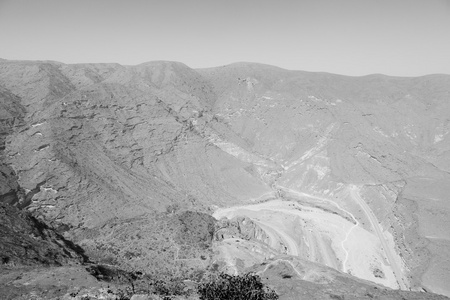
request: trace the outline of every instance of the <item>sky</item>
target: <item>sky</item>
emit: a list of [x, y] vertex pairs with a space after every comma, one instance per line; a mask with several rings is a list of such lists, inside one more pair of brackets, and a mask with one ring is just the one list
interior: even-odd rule
[[180, 61], [193, 68], [213, 67], [243, 61], [264, 63], [294, 70], [319, 71], [355, 76], [377, 73], [395, 76], [418, 76], [436, 73], [450, 74], [450, 0], [219, 0], [72, 0], [0, 0], [0, 58], [15, 60], [51, 60], [69, 63], [115, 62], [126, 65], [133, 65], [149, 61], [160, 60]]

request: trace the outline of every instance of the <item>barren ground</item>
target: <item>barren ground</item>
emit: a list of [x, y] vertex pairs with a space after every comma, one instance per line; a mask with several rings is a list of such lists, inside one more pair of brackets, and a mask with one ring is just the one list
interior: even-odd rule
[[[383, 233], [370, 209], [358, 199], [358, 189], [353, 186], [348, 189], [351, 196], [364, 210], [371, 220], [374, 233], [363, 228], [355, 218], [349, 220], [337, 213], [308, 205], [307, 200], [318, 198], [304, 193], [299, 193], [297, 201], [287, 201], [279, 199], [255, 204], [218, 209], [213, 216], [219, 219], [226, 217], [230, 219], [239, 216], [247, 216], [262, 228], [267, 234], [269, 238], [266, 244], [278, 252], [300, 257], [317, 262], [364, 279], [372, 281], [393, 288], [407, 289], [408, 287], [401, 260], [395, 250], [395, 244]], [[235, 247], [242, 250], [246, 241], [233, 244]], [[233, 264], [233, 257], [240, 256], [222, 254], [230, 259], [229, 264]], [[226, 254], [235, 251], [227, 247], [222, 249]], [[341, 213], [351, 214], [343, 210], [337, 205]], [[328, 205], [337, 207], [335, 203], [329, 201]]]

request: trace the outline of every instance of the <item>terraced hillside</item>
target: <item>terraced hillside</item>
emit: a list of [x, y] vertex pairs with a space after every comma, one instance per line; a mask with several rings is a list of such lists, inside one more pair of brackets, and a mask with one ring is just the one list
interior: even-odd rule
[[110, 64], [67, 65], [56, 62], [0, 61], [0, 77], [2, 157], [1, 201], [29, 211], [85, 250], [87, 256], [131, 270], [143, 269], [170, 273], [197, 274], [212, 265], [231, 272], [240, 272], [285, 254], [395, 289], [427, 291], [448, 295], [449, 265], [450, 162], [450, 75], [436, 75], [414, 78], [399, 78], [377, 75], [354, 77], [286, 70], [266, 65], [241, 63], [215, 68], [194, 70], [180, 63], [154, 62], [133, 66]]

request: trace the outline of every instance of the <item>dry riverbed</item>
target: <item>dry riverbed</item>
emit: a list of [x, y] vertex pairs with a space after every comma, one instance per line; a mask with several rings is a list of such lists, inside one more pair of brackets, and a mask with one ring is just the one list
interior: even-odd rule
[[[297, 201], [276, 199], [261, 203], [217, 209], [213, 216], [218, 219], [225, 218], [231, 219], [238, 216], [246, 216], [254, 222], [265, 232], [267, 237], [265, 241], [224, 240], [217, 247], [221, 257], [231, 269], [238, 262], [245, 261], [249, 264], [264, 260], [276, 254], [288, 254], [319, 263], [350, 274], [388, 287], [406, 289], [407, 285], [399, 257], [395, 251], [392, 239], [382, 231], [370, 209], [359, 203], [366, 212], [371, 220], [372, 230], [365, 229], [350, 212], [344, 210], [328, 199], [330, 209], [324, 209], [310, 206], [312, 195], [302, 194]], [[348, 188], [355, 201], [364, 201], [358, 198], [358, 189], [353, 186]], [[342, 211], [336, 214], [336, 207]]]

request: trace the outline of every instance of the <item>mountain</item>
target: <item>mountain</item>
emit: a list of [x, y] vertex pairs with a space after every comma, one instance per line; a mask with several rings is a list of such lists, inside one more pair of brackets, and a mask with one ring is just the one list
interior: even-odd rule
[[[405, 78], [376, 75], [356, 77], [288, 70], [262, 64], [238, 63], [220, 67], [194, 70], [181, 63], [160, 61], [131, 66], [115, 64], [84, 64], [70, 65], [46, 61], [6, 61], [0, 61], [1, 174], [0, 179], [1, 203], [19, 208], [83, 249], [85, 255], [96, 261], [131, 271], [144, 270], [149, 274], [161, 273], [192, 278], [212, 268], [233, 273], [247, 270], [285, 255], [326, 270], [333, 269], [348, 281], [354, 276], [383, 288], [433, 292], [448, 296], [450, 240], [450, 203], [447, 196], [450, 191], [450, 75], [439, 75]], [[432, 294], [420, 293], [419, 298]]]

